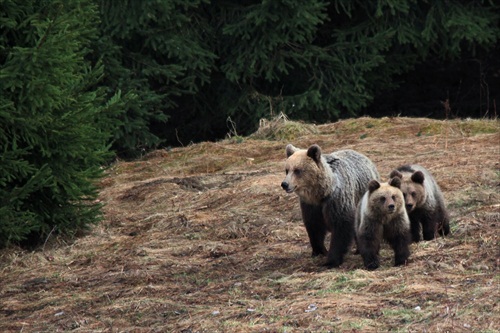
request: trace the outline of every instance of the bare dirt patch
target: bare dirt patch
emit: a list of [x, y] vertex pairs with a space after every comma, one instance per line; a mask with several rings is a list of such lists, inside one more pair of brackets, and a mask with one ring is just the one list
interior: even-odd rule
[[154, 152], [137, 161], [116, 163], [102, 182], [100, 198], [105, 204], [105, 220], [87, 235], [69, 243], [53, 238], [45, 248], [32, 252], [12, 248], [0, 251], [0, 332], [11, 332], [281, 332], [498, 332], [500, 327], [499, 294], [500, 158], [499, 120], [469, 120], [439, 121], [404, 118], [360, 118], [319, 126], [300, 133], [293, 144], [302, 148], [317, 142], [325, 152], [346, 148], [356, 149], [374, 160], [384, 180], [394, 167], [404, 163], [420, 163], [431, 171], [444, 191], [452, 218], [452, 236], [411, 245], [410, 263], [405, 267], [392, 268], [392, 253], [386, 245], [383, 249], [381, 267], [375, 271], [365, 271], [360, 256], [350, 253], [341, 268], [328, 270], [321, 266], [322, 258], [311, 258], [307, 235], [302, 225], [297, 198], [280, 190], [286, 142], [273, 136], [273, 140], [244, 138], [213, 143], [208, 142], [171, 150]]

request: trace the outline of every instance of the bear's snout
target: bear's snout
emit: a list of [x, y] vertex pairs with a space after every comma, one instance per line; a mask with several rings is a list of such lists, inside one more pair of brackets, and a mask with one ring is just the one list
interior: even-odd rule
[[412, 210], [413, 208], [413, 204], [406, 204], [406, 208], [408, 212]]
[[388, 210], [391, 212], [393, 212], [395, 209], [395, 205], [393, 204], [389, 204], [388, 206]]
[[289, 183], [285, 181], [284, 180], [281, 184], [281, 186], [287, 193], [291, 193], [294, 192], [294, 186], [290, 187]]

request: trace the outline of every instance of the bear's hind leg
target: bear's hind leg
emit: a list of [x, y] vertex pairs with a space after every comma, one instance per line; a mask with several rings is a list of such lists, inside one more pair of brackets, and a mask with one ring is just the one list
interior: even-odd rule
[[327, 251], [324, 242], [327, 230], [326, 227], [321, 206], [315, 206], [307, 204], [301, 202], [301, 210], [304, 224], [306, 228], [309, 238], [312, 249], [312, 256], [326, 255]]
[[442, 236], [446, 236], [450, 234], [450, 227], [449, 222], [447, 219], [440, 223], [438, 229], [438, 233]]
[[[345, 220], [338, 224], [335, 225], [332, 231], [330, 245], [325, 266], [330, 267], [336, 267], [340, 266], [343, 262], [345, 254], [347, 253], [350, 246], [354, 237], [354, 228], [351, 221]], [[337, 226], [342, 225], [342, 228]]]
[[450, 234], [449, 216], [444, 207], [440, 207], [442, 208], [436, 213], [437, 217], [436, 221], [438, 221], [437, 223], [437, 227], [439, 235], [444, 236], [446, 236]]

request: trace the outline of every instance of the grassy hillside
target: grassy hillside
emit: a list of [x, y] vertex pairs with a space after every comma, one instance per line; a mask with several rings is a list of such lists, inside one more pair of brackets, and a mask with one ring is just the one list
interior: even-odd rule
[[[496, 120], [435, 121], [426, 119], [388, 118], [379, 119], [361, 118], [318, 126], [289, 122], [282, 119], [263, 125], [259, 132], [249, 138], [233, 137], [222, 142], [197, 144], [168, 151], [156, 151], [137, 161], [116, 163], [102, 182], [100, 200], [105, 203], [105, 220], [88, 234], [71, 242], [51, 237], [44, 247], [32, 253], [13, 248], [0, 252], [0, 332], [13, 332], [263, 332], [500, 332], [499, 292], [500, 162], [500, 122]], [[284, 175], [285, 144], [289, 142], [304, 148], [316, 142], [326, 152], [346, 148], [355, 149], [369, 156], [376, 164], [385, 181], [392, 168], [405, 163], [420, 163], [431, 171], [442, 188], [452, 217], [452, 236], [412, 245], [410, 261], [406, 267], [392, 267], [392, 252], [385, 244], [381, 253], [381, 267], [375, 271], [365, 271], [360, 256], [349, 252], [341, 268], [328, 270], [321, 266], [324, 258], [312, 258], [307, 235], [302, 223], [297, 197], [286, 193], [279, 188]]]

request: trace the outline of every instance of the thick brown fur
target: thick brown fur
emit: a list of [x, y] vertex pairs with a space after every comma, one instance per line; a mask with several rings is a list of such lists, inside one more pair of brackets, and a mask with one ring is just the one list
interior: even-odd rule
[[401, 166], [391, 172], [390, 177], [398, 177], [402, 179], [401, 189], [405, 199], [406, 209], [410, 218], [412, 239], [415, 243], [421, 241], [421, 231], [424, 240], [430, 240], [434, 239], [436, 234], [445, 235], [450, 234], [449, 217], [441, 190], [430, 172], [423, 167], [415, 164]]
[[403, 194], [400, 189], [401, 183], [401, 179], [396, 177], [391, 179], [388, 183], [380, 183], [376, 180], [371, 180], [368, 185], [368, 190], [359, 203], [356, 213], [356, 236], [357, 248], [363, 259], [365, 268], [370, 269], [377, 269], [380, 265], [379, 256], [380, 246], [383, 239], [390, 244], [394, 252], [394, 266], [404, 265], [410, 255], [409, 245], [411, 241], [410, 228], [410, 221], [405, 206]]
[[[295, 192], [299, 197], [302, 216], [312, 248], [312, 256], [327, 255], [326, 266], [331, 267], [338, 267], [343, 263], [344, 257], [354, 237], [354, 218], [357, 204], [366, 190], [370, 179], [379, 179], [379, 174], [374, 164], [365, 156], [352, 150], [344, 150], [329, 154], [322, 154], [321, 148], [317, 145], [312, 145], [306, 150], [297, 148], [289, 144], [286, 148], [286, 176], [280, 186], [289, 193]], [[327, 251], [324, 242], [327, 232], [332, 232], [329, 250]]]

